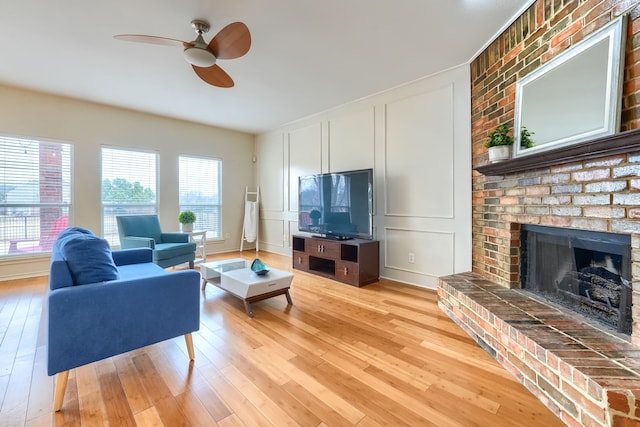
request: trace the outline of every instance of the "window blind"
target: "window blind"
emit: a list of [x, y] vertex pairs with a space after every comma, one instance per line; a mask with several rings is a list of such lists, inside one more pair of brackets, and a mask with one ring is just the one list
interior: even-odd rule
[[58, 142], [16, 137], [0, 136], [0, 256], [31, 254], [49, 252], [59, 232], [69, 225], [69, 215], [72, 203], [71, 179], [72, 173], [72, 144]]
[[112, 246], [119, 246], [119, 240], [116, 219], [116, 215], [139, 214], [157, 214], [157, 187], [158, 178], [157, 173], [158, 155], [154, 152], [131, 150], [106, 147], [102, 147], [101, 153], [102, 159], [102, 188], [101, 192], [103, 231], [103, 235]]
[[179, 156], [179, 203], [180, 211], [190, 210], [194, 212], [197, 219], [193, 229], [207, 231], [207, 238], [221, 238], [221, 170], [222, 162], [217, 159], [187, 156]]

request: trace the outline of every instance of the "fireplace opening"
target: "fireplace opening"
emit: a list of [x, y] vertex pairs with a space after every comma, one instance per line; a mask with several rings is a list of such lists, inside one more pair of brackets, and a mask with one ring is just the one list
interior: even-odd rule
[[521, 285], [523, 289], [573, 310], [618, 332], [630, 335], [632, 327], [631, 301], [632, 297], [631, 274], [631, 239], [629, 235], [529, 225], [522, 225], [520, 254], [521, 264]]

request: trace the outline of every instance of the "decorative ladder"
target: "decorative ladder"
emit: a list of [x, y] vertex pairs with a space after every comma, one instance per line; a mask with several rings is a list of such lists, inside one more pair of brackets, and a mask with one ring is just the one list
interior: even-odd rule
[[250, 215], [251, 204], [253, 204], [254, 209], [255, 227], [255, 249], [257, 253], [259, 250], [259, 210], [260, 188], [259, 185], [255, 191], [249, 191], [249, 187], [245, 187], [245, 213], [243, 221], [243, 226], [240, 247], [240, 252], [243, 252], [243, 246], [245, 241], [250, 242], [246, 239], [247, 235], [247, 222]]

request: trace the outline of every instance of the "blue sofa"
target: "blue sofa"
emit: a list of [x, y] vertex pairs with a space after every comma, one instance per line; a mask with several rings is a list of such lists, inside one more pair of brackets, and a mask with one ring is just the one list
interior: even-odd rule
[[177, 232], [162, 232], [159, 220], [157, 215], [124, 215], [116, 217], [121, 247], [124, 249], [144, 247], [152, 248], [153, 252], [153, 262], [164, 268], [165, 268], [188, 262], [190, 268], [194, 269], [194, 264], [196, 248], [196, 244], [189, 241], [188, 234]]
[[194, 270], [169, 272], [152, 262], [152, 250], [147, 248], [111, 251], [107, 242], [86, 229], [75, 227], [64, 230], [57, 239], [52, 251], [49, 280], [47, 353], [48, 375], [56, 375], [54, 410], [58, 411], [62, 406], [69, 370], [93, 362], [181, 335], [185, 336], [189, 356], [192, 361], [194, 356], [191, 332], [199, 330], [200, 310], [199, 273]]

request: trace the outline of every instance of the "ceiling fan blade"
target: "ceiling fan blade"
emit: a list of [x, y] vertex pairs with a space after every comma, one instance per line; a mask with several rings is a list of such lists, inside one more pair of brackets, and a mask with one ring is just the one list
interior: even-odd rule
[[218, 65], [214, 64], [213, 66], [204, 68], [192, 65], [195, 72], [202, 80], [209, 84], [214, 86], [226, 88], [233, 87], [234, 83], [230, 76], [223, 70]]
[[161, 45], [171, 46], [175, 46], [185, 48], [193, 45], [191, 42], [186, 42], [179, 40], [169, 38], [154, 36], [145, 35], [125, 34], [117, 35], [112, 36], [116, 39], [133, 42]]
[[234, 22], [223, 28], [209, 43], [208, 47], [218, 59], [232, 59], [240, 57], [244, 55], [249, 51], [251, 44], [251, 36], [248, 28], [244, 23], [238, 22]]

